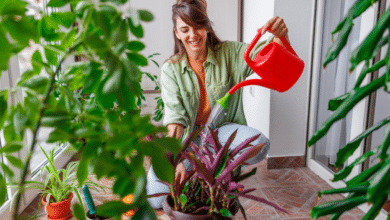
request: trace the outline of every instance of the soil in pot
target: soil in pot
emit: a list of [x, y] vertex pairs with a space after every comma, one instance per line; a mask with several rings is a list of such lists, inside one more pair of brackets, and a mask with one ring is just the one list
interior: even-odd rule
[[[187, 220], [216, 220], [231, 219], [220, 215], [208, 215], [208, 210], [205, 210], [195, 214], [184, 213], [179, 211], [175, 211], [173, 207], [174, 207], [174, 203], [172, 198], [171, 196], [167, 196], [166, 200], [164, 201], [163, 208], [164, 211], [171, 219], [176, 220], [186, 219]], [[233, 215], [235, 215], [238, 211], [238, 207], [234, 207], [230, 210]]]
[[46, 197], [43, 197], [42, 200], [42, 204], [47, 207], [46, 208], [47, 212], [48, 213], [47, 218], [51, 220], [65, 220], [72, 216], [71, 206], [71, 202], [73, 197], [73, 193], [70, 193], [68, 198], [65, 200], [60, 202], [54, 203], [50, 203], [46, 206], [46, 202]]

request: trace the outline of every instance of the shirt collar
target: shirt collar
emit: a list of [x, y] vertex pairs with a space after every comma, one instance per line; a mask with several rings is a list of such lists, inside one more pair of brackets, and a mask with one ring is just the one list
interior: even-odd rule
[[[190, 70], [191, 68], [189, 64], [188, 59], [186, 53], [185, 53], [182, 58], [180, 64], [181, 62], [181, 73], [183, 74], [187, 71], [185, 70]], [[209, 48], [208, 47], [208, 52], [206, 62], [211, 63], [215, 65], [218, 65], [218, 62], [215, 56], [215, 52]]]

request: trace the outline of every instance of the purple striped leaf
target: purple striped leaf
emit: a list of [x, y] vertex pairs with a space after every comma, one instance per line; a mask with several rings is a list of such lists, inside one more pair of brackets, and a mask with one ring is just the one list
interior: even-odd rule
[[249, 159], [257, 155], [263, 147], [266, 144], [264, 143], [257, 145], [250, 148], [245, 151], [236, 159], [229, 164], [222, 172], [218, 177], [218, 180], [224, 179], [224, 177], [239, 165], [243, 163]]
[[221, 143], [220, 143], [218, 138], [218, 134], [215, 132], [209, 127], [210, 131], [210, 133], [212, 136], [213, 142], [214, 140], [214, 145], [213, 145], [215, 152], [219, 152], [219, 151], [222, 147]]
[[237, 193], [231, 192], [230, 194], [232, 195], [239, 196], [253, 200], [259, 202], [269, 205], [275, 208], [276, 209], [288, 214], [289, 213], [285, 210], [281, 208], [277, 205], [265, 199], [251, 195]]
[[215, 180], [211, 175], [207, 169], [203, 162], [198, 160], [193, 156], [189, 154], [183, 154], [183, 158], [184, 157], [190, 161], [190, 162], [196, 170], [196, 173], [202, 178], [211, 186], [215, 181]]
[[237, 190], [240, 188], [244, 188], [244, 185], [236, 183], [237, 182], [230, 181], [232, 182], [229, 182], [228, 186], [228, 190], [229, 192]]
[[231, 158], [235, 158], [233, 157], [235, 156], [242, 150], [250, 146], [249, 145], [249, 144], [260, 137], [261, 134], [257, 134], [259, 135], [256, 135], [247, 139], [238, 146], [233, 150], [230, 153]]
[[231, 144], [236, 136], [238, 130], [239, 129], [235, 130], [229, 138], [224, 147], [219, 150], [217, 154], [216, 158], [213, 163], [210, 171], [213, 175], [214, 177], [215, 175], [215, 173], [219, 165], [225, 156], [228, 152], [230, 144]]

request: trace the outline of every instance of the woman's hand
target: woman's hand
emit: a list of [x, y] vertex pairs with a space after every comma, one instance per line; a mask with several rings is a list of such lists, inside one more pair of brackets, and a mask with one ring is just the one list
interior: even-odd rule
[[183, 163], [179, 163], [176, 168], [175, 175], [175, 180], [180, 179], [180, 183], [182, 183], [183, 179], [184, 180], [186, 173], [185, 167], [184, 167]]
[[267, 31], [273, 34], [274, 36], [274, 42], [278, 43], [283, 46], [283, 44], [279, 38], [284, 37], [289, 41], [288, 36], [288, 30], [286, 24], [285, 24], [283, 19], [278, 17], [279, 16], [275, 16], [268, 21], [266, 23], [263, 27], [262, 31], [262, 35], [263, 34]]
[[182, 136], [184, 132], [184, 128], [183, 125], [179, 124], [168, 124], [167, 127], [168, 131], [168, 135], [169, 137], [173, 137], [177, 139], [181, 138], [181, 136]]

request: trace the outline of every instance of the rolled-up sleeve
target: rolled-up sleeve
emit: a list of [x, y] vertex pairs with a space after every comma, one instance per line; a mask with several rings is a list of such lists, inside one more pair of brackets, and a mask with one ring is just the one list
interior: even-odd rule
[[183, 99], [181, 95], [178, 83], [175, 77], [174, 71], [169, 67], [169, 63], [165, 63], [162, 68], [161, 76], [160, 80], [161, 88], [161, 93], [164, 104], [164, 114], [163, 125], [165, 126], [175, 123], [180, 124], [186, 127], [189, 125], [189, 118], [187, 113], [183, 104]]

